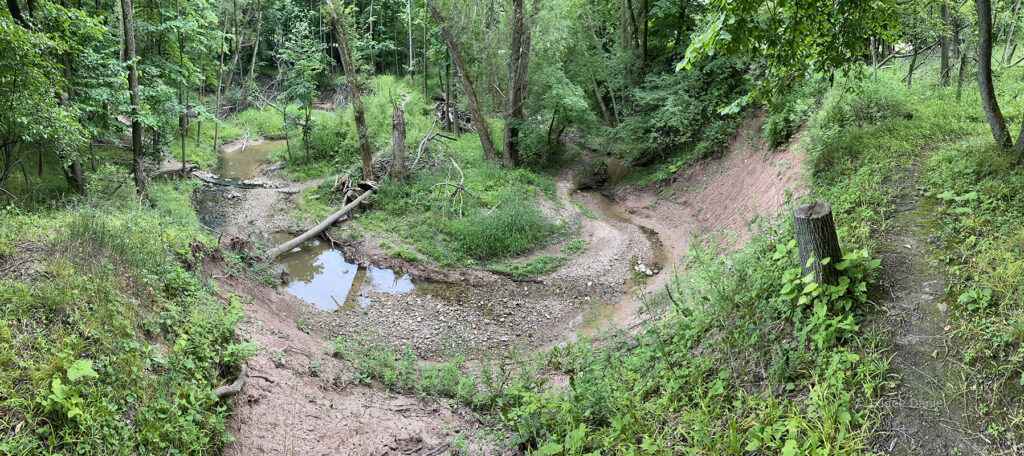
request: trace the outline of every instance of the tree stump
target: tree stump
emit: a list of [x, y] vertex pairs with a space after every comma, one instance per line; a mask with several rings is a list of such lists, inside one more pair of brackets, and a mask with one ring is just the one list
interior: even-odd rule
[[[823, 201], [816, 201], [810, 204], [799, 206], [794, 211], [794, 225], [801, 271], [803, 275], [814, 274], [814, 280], [818, 283], [823, 283], [833, 285], [837, 284], [838, 272], [834, 266], [842, 257], [834, 222], [829, 204]], [[821, 263], [823, 258], [830, 258], [826, 265]]]

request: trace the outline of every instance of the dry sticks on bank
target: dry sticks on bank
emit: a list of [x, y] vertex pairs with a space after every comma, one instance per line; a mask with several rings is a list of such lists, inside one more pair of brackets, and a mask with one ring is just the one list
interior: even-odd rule
[[467, 194], [474, 197], [480, 198], [468, 190], [464, 185], [464, 175], [461, 169], [453, 157], [449, 157], [453, 166], [458, 172], [460, 176], [459, 181], [455, 183], [451, 181], [452, 175], [450, 167], [445, 181], [434, 184], [431, 188], [432, 197], [438, 199], [444, 208], [448, 210], [449, 204], [454, 210], [457, 198], [459, 217], [463, 216], [464, 195]]

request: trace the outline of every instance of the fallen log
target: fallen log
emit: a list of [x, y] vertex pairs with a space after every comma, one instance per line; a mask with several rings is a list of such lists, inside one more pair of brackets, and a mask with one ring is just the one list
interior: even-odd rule
[[243, 364], [239, 375], [235, 381], [232, 384], [220, 387], [214, 390], [213, 393], [217, 398], [221, 399], [233, 396], [240, 392], [241, 390], [247, 382], [248, 378], [247, 373], [247, 368], [245, 364]]
[[376, 191], [372, 187], [354, 200], [335, 213], [328, 217], [322, 222], [299, 236], [276, 247], [269, 250], [267, 254], [271, 258], [275, 258], [280, 255], [291, 250], [317, 235], [326, 229], [347, 213], [353, 209]]
[[172, 166], [159, 168], [153, 176], [156, 177], [182, 175], [184, 176], [199, 169], [198, 164], [192, 163], [185, 165], [184, 170], [180, 163], [172, 164]]

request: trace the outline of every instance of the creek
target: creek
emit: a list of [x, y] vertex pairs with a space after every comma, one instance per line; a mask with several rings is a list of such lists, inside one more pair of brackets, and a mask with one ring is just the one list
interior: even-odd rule
[[[578, 290], [568, 291], [557, 280], [550, 284], [500, 284], [493, 287], [475, 287], [460, 283], [443, 283], [417, 279], [397, 270], [357, 264], [326, 240], [313, 239], [278, 257], [274, 266], [285, 273], [288, 280], [281, 288], [324, 313], [345, 319], [359, 318], [368, 310], [385, 304], [399, 314], [422, 312], [415, 305], [429, 302], [453, 309], [463, 309], [472, 302], [485, 303], [479, 315], [462, 312], [462, 316], [470, 325], [488, 322], [506, 324], [499, 332], [515, 333], [518, 324], [500, 317], [508, 311], [509, 300], [529, 300], [543, 305], [529, 315], [534, 327], [540, 322], [539, 315], [563, 309], [564, 320], [543, 330], [558, 340], [575, 333], [591, 335], [611, 324], [611, 316], [631, 307], [632, 295], [619, 291], [632, 285], [628, 279], [625, 283], [603, 283], [602, 291], [593, 290], [595, 299], [591, 306], [575, 307], [570, 303], [591, 292]], [[278, 245], [292, 238], [293, 233], [271, 232], [243, 232], [228, 223], [225, 214], [233, 204], [244, 204], [245, 198], [238, 195], [251, 190], [240, 182], [259, 176], [261, 167], [267, 165], [269, 156], [285, 147], [284, 141], [266, 141], [223, 149], [216, 170], [221, 185], [204, 185], [195, 196], [197, 213], [204, 224], [220, 232], [247, 237], [266, 246]], [[661, 268], [669, 264], [665, 249], [657, 233], [635, 222], [627, 212], [601, 193], [587, 191], [599, 219], [636, 226], [648, 240], [655, 253], [647, 262], [650, 268]], [[623, 263], [631, 260], [620, 258]]]

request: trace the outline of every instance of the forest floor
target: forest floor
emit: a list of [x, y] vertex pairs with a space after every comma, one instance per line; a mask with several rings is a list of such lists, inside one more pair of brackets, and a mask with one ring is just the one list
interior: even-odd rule
[[[592, 334], [616, 328], [636, 328], [643, 318], [638, 311], [680, 271], [675, 264], [686, 251], [693, 234], [714, 236], [733, 247], [749, 237], [749, 221], [757, 214], [776, 214], [799, 188], [803, 157], [798, 141], [792, 148], [772, 151], [760, 140], [761, 117], [746, 120], [721, 159], [705, 161], [681, 172], [667, 185], [621, 185], [605, 195], [574, 190], [571, 169], [558, 175], [557, 196], [564, 204], [552, 206], [557, 215], [578, 225], [579, 237], [587, 241], [587, 249], [535, 283], [522, 283], [480, 270], [474, 279], [484, 278], [487, 286], [442, 284], [405, 295], [368, 292], [369, 306], [327, 313], [283, 290], [238, 277], [218, 277], [222, 290], [253, 297], [246, 307], [242, 333], [247, 340], [259, 343], [257, 353], [248, 362], [250, 370], [274, 379], [274, 384], [254, 378], [236, 399], [236, 411], [229, 430], [235, 439], [225, 454], [324, 454], [348, 449], [351, 454], [424, 454], [457, 438], [474, 448], [492, 448], [484, 454], [499, 454], [493, 435], [477, 432], [482, 425], [470, 412], [411, 395], [390, 394], [348, 383], [353, 367], [331, 356], [330, 340], [340, 337], [380, 344], [399, 350], [408, 345], [422, 358], [437, 360], [467, 351], [472, 356], [494, 356], [514, 346], [527, 351], [571, 340], [579, 333]], [[263, 190], [247, 190], [269, 194], [275, 202], [262, 213], [277, 219], [294, 194]], [[381, 264], [383, 252], [354, 245], [346, 250], [362, 261]], [[644, 280], [633, 270], [639, 261], [649, 268], [666, 270]], [[299, 188], [307, 183], [280, 182], [281, 188]], [[245, 222], [257, 227], [264, 221], [246, 218]]]
[[946, 294], [945, 269], [939, 264], [938, 253], [942, 247], [938, 233], [937, 200], [921, 195], [917, 189], [920, 164], [915, 160], [894, 183], [898, 197], [892, 216], [883, 232], [880, 255], [887, 273], [882, 280], [885, 298], [882, 304], [886, 314], [874, 323], [880, 331], [893, 338], [891, 373], [898, 378], [895, 389], [884, 405], [893, 413], [884, 419], [872, 445], [880, 452], [898, 455], [944, 454], [977, 455], [996, 454], [983, 433], [984, 429], [971, 430], [963, 401], [956, 394], [955, 385], [966, 383], [959, 376], [965, 370], [952, 354], [956, 351], [949, 337], [949, 298]]

